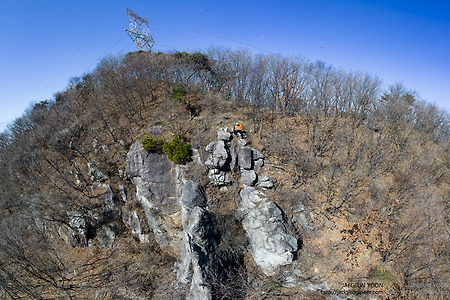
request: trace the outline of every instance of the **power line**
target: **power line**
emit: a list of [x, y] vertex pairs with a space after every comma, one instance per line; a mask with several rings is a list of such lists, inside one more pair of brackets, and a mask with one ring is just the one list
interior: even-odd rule
[[[158, 26], [154, 26], [153, 28], [174, 30], [187, 32], [194, 33], [202, 35], [209, 36], [220, 39], [227, 40], [232, 42], [250, 47], [264, 52], [270, 54], [275, 54], [272, 52], [257, 46], [244, 42], [233, 39], [212, 34], [198, 31], [181, 28], [174, 27]], [[115, 42], [108, 48], [93, 62], [89, 66], [86, 70], [85, 73], [94, 65], [100, 61], [109, 51], [128, 36], [125, 35]], [[171, 47], [175, 49], [175, 46], [167, 45], [158, 43], [157, 45], [169, 48]], [[124, 50], [130, 46], [128, 45], [118, 52], [120, 53]], [[154, 44], [153, 37], [152, 39]]]
[[119, 40], [114, 43], [106, 50], [93, 62], [92, 62], [86, 70], [85, 73], [95, 64], [99, 62], [104, 56], [105, 55], [114, 47], [119, 43], [125, 38], [128, 36], [124, 35]]
[[264, 52], [270, 54], [275, 54], [272, 52], [264, 49], [254, 45], [244, 42], [229, 38], [225, 37], [218, 36], [213, 34], [192, 30], [181, 28], [172, 27], [160, 26], [155, 26], [152, 28], [165, 29], [176, 30], [181, 31], [199, 34], [202, 35], [214, 37], [220, 39], [228, 40], [229, 41], [247, 46]]

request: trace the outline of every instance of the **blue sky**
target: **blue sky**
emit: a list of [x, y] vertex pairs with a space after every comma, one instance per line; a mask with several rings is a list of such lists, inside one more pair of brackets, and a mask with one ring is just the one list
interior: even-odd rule
[[287, 56], [303, 56], [312, 61], [319, 60], [348, 71], [364, 71], [380, 77], [386, 85], [401, 81], [408, 88], [417, 91], [422, 98], [450, 111], [450, 1], [424, 0], [366, 0], [228, 1], [214, 1], [84, 0], [73, 1], [31, 0], [0, 0], [0, 32], [2, 39], [0, 50], [0, 130], [4, 130], [6, 125], [22, 114], [33, 101], [52, 99], [54, 94], [67, 86], [70, 77], [80, 76], [94, 68], [102, 56], [135, 51], [135, 46], [124, 30], [129, 26], [124, 7], [131, 9], [138, 15], [149, 19], [149, 28], [155, 40], [154, 51], [187, 51], [204, 50], [212, 46], [221, 46], [227, 48], [248, 48], [256, 53], [277, 53]]

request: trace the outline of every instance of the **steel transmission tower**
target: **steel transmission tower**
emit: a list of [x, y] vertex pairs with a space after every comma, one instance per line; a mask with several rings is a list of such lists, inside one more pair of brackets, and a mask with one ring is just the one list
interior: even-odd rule
[[147, 18], [142, 18], [138, 16], [129, 9], [125, 7], [126, 14], [128, 18], [129, 22], [129, 28], [125, 30], [131, 38], [136, 44], [137, 49], [151, 52], [151, 48], [154, 46], [154, 41], [149, 31], [148, 26], [148, 22]]

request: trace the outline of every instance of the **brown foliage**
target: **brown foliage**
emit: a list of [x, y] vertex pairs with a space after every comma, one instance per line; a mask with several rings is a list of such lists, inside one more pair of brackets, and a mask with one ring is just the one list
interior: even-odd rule
[[[160, 136], [169, 141], [174, 133], [189, 138], [193, 146], [201, 151], [212, 140], [217, 129], [231, 124], [238, 119], [248, 128], [249, 142], [264, 148], [267, 163], [264, 172], [277, 181], [277, 191], [267, 193], [293, 218], [296, 213], [291, 207], [301, 201], [314, 218], [309, 220], [314, 230], [302, 228], [297, 221], [297, 229], [305, 234], [305, 247], [298, 256], [309, 262], [303, 271], [308, 278], [318, 278], [315, 269], [321, 270], [320, 276], [336, 286], [348, 279], [364, 277], [375, 270], [388, 269], [395, 274], [395, 284], [401, 287], [419, 281], [431, 283], [448, 282], [449, 266], [448, 232], [449, 198], [449, 116], [434, 106], [419, 101], [417, 95], [397, 83], [381, 95], [379, 78], [362, 73], [347, 73], [320, 62], [312, 63], [305, 60], [275, 56], [252, 56], [250, 52], [213, 49], [207, 55], [132, 53], [124, 57], [109, 57], [102, 60], [95, 70], [55, 97], [57, 102], [39, 102], [12, 124], [0, 137], [0, 206], [2, 215], [0, 257], [0, 286], [4, 297], [38, 299], [55, 297], [125, 299], [131, 294], [137, 297], [177, 297], [169, 289], [167, 283], [180, 294], [186, 294], [186, 287], [176, 283], [171, 272], [173, 258], [163, 254], [153, 245], [141, 245], [122, 234], [116, 250], [68, 249], [46, 235], [49, 231], [35, 226], [33, 216], [23, 212], [31, 211], [50, 224], [68, 223], [67, 209], [76, 209], [86, 212], [101, 208], [105, 194], [94, 188], [87, 163], [92, 163], [102, 171], [117, 195], [117, 185], [124, 180], [126, 154], [131, 144], [142, 139], [150, 128], [158, 128]], [[285, 291], [280, 286], [281, 280], [259, 277], [247, 262], [229, 274], [229, 285], [216, 287], [224, 297], [281, 297]], [[225, 244], [233, 245], [233, 233], [244, 234], [229, 212], [219, 217], [233, 229], [225, 235]], [[181, 102], [171, 99], [172, 88], [179, 85], [186, 86], [187, 98]], [[209, 201], [219, 207], [222, 195], [212, 193], [216, 198]], [[205, 180], [205, 174], [190, 174], [199, 181]], [[185, 108], [198, 107], [198, 116]], [[192, 172], [201, 172], [205, 169], [191, 167]]]

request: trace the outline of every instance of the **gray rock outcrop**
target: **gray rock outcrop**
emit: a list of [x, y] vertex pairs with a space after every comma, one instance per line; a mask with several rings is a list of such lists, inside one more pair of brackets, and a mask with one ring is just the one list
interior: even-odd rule
[[203, 189], [199, 184], [191, 181], [186, 181], [182, 190], [181, 200], [183, 211], [183, 240], [180, 259], [177, 265], [177, 277], [179, 281], [190, 284], [190, 292], [186, 299], [190, 299], [194, 300], [201, 299], [212, 299], [211, 281], [220, 277], [220, 259], [217, 255], [218, 251], [218, 246], [217, 239], [215, 235], [214, 225], [211, 214], [203, 208], [206, 206], [206, 200]]
[[69, 226], [65, 224], [64, 224], [58, 227], [58, 234], [65, 242], [68, 245], [75, 248], [80, 247], [85, 247], [86, 243], [85, 236], [80, 235], [78, 232]]
[[240, 138], [239, 140], [238, 138], [238, 142], [239, 146], [241, 146], [242, 147], [247, 145], [247, 141], [244, 139]]
[[174, 167], [164, 154], [152, 153], [143, 150], [140, 143], [135, 143], [127, 155], [127, 164], [126, 168], [127, 176], [136, 187], [136, 196], [142, 207], [149, 226], [155, 235], [155, 239], [161, 248], [171, 247], [177, 251], [181, 248], [182, 232], [182, 226], [181, 205], [177, 195], [177, 190], [181, 182], [179, 169]]
[[65, 238], [67, 244], [73, 247], [83, 247], [87, 246], [87, 224], [84, 216], [82, 212], [78, 211], [66, 211], [69, 218], [69, 225], [66, 229], [67, 235], [66, 233], [67, 238]]
[[247, 235], [250, 251], [256, 263], [266, 275], [275, 275], [279, 267], [291, 263], [294, 257], [293, 252], [297, 251], [297, 238], [287, 233], [286, 226], [281, 209], [273, 202], [266, 198], [263, 192], [257, 190], [252, 186], [269, 189], [274, 187], [274, 182], [267, 176], [258, 176], [257, 171], [264, 166], [264, 157], [263, 153], [248, 146], [244, 139], [238, 139], [238, 146], [226, 144], [228, 137], [221, 138], [224, 133], [220, 130], [218, 134], [219, 141], [210, 143], [205, 150], [211, 154], [205, 163], [209, 170], [208, 175], [213, 186], [223, 186], [231, 182], [231, 177], [227, 172], [239, 170], [240, 177], [244, 187], [240, 194], [242, 200], [239, 204], [243, 227]]
[[125, 226], [129, 228], [134, 236], [139, 239], [140, 242], [149, 242], [150, 238], [149, 234], [145, 231], [143, 229], [143, 224], [141, 223], [141, 219], [139, 216], [138, 212], [135, 210], [130, 211], [129, 206], [123, 206], [122, 209], [122, 221], [125, 225]]
[[[231, 159], [230, 154], [228, 142], [231, 138], [231, 134], [227, 132], [225, 127], [225, 129], [219, 130], [218, 133], [219, 140], [215, 142], [212, 142], [205, 147], [205, 151], [209, 153], [209, 156], [205, 162], [204, 165], [209, 168], [208, 176], [213, 186], [219, 186], [219, 187], [228, 185], [232, 183], [231, 176], [227, 172], [230, 168], [229, 164]], [[230, 134], [229, 139], [227, 133]]]
[[228, 132], [227, 128], [222, 128], [217, 132], [217, 136], [218, 140], [224, 140], [222, 141], [228, 142], [230, 141], [232, 137], [230, 132]]
[[170, 182], [173, 180], [171, 172], [172, 164], [164, 154], [154, 153], [148, 152], [143, 150], [141, 144], [138, 142], [133, 144], [131, 149], [127, 155], [127, 159], [126, 172], [129, 179], [140, 177], [143, 181], [155, 183], [165, 183]]
[[205, 207], [206, 205], [206, 199], [204, 189], [197, 183], [189, 180], [184, 183], [184, 184], [182, 188], [182, 193], [180, 199], [182, 207], [191, 210], [197, 206], [201, 207]]
[[76, 228], [79, 233], [84, 236], [85, 236], [87, 231], [86, 226], [86, 222], [83, 213], [79, 211], [67, 211], [67, 215], [69, 216], [69, 226], [73, 227], [71, 228]]
[[246, 186], [240, 193], [241, 199], [240, 208], [243, 218], [242, 223], [248, 238], [250, 251], [256, 263], [266, 275], [275, 275], [279, 267], [291, 263], [294, 257], [293, 252], [297, 251], [297, 238], [287, 233], [286, 226], [281, 209], [273, 202], [266, 198], [264, 194], [252, 187]]
[[231, 146], [230, 149], [230, 155], [229, 170], [233, 172], [237, 170], [237, 163], [238, 151], [237, 151], [235, 146]]
[[[314, 227], [310, 226], [306, 219], [306, 214], [305, 216], [306, 210], [305, 212], [305, 207], [301, 201], [293, 211], [295, 213], [294, 215], [294, 219], [299, 223], [301, 227], [307, 230], [314, 230]], [[310, 214], [310, 219], [313, 220], [313, 215], [311, 211]]]
[[274, 187], [274, 182], [267, 176], [258, 176], [257, 172], [260, 168], [264, 166], [264, 155], [259, 151], [250, 147], [246, 146], [241, 146], [237, 154], [237, 164], [240, 170], [242, 183], [246, 186], [255, 186], [260, 187], [266, 189], [270, 189]]
[[267, 176], [260, 176], [257, 181], [256, 186], [260, 187], [264, 189], [270, 189], [274, 187], [274, 182]]
[[264, 158], [265, 158], [263, 154], [259, 151], [255, 149], [252, 149], [253, 158], [254, 162], [254, 166], [259, 167], [263, 167], [264, 165]]
[[109, 179], [109, 177], [103, 173], [101, 171], [93, 162], [87, 162], [88, 171], [88, 175], [91, 180], [92, 181], [96, 181], [103, 182]]
[[95, 239], [89, 240], [89, 246], [92, 247], [107, 248], [112, 247], [113, 244], [116, 236], [114, 232], [111, 228], [106, 225], [103, 225], [102, 227], [97, 230]]
[[110, 185], [105, 184], [101, 187], [103, 187], [105, 198], [104, 197], [104, 202], [106, 206], [106, 208], [111, 209], [115, 208], [114, 207], [114, 198], [113, 200], [114, 194]]
[[255, 171], [243, 169], [241, 172], [241, 179], [244, 185], [251, 186], [252, 186], [256, 183], [257, 179], [257, 175]]
[[249, 147], [241, 147], [240, 149], [239, 147], [238, 158], [238, 166], [246, 170], [251, 170], [253, 167], [253, 153], [251, 148]]
[[127, 202], [127, 197], [125, 187], [123, 185], [119, 185], [119, 190], [121, 197], [121, 199], [123, 202]]
[[210, 169], [208, 172], [208, 176], [211, 181], [211, 184], [214, 186], [222, 186], [229, 185], [232, 181], [231, 177], [227, 172], [217, 169]]
[[205, 151], [209, 153], [211, 154], [205, 162], [205, 164], [208, 168], [215, 169], [222, 169], [227, 161], [229, 153], [228, 152], [225, 142], [223, 140], [219, 140], [216, 142], [212, 142], [206, 146]]
[[[65, 240], [66, 244], [76, 248], [89, 246], [110, 247], [114, 241], [115, 234], [108, 231], [110, 223], [120, 220], [120, 210], [114, 206], [114, 193], [109, 184], [101, 184], [99, 183], [92, 186], [92, 191], [97, 192], [100, 197], [104, 196], [104, 206], [99, 207], [84, 211], [76, 210], [70, 210], [66, 211], [68, 218], [68, 222], [65, 224], [59, 224], [57, 227], [57, 231], [60, 237]], [[107, 237], [103, 238], [105, 233]], [[105, 241], [109, 238], [109, 242]]]
[[252, 150], [252, 154], [253, 158], [255, 161], [258, 160], [263, 159], [265, 158], [263, 154], [259, 151], [255, 149], [250, 149]]

